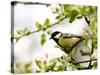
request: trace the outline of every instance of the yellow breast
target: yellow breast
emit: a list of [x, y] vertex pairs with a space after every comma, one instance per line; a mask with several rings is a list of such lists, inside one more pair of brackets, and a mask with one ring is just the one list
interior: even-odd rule
[[59, 40], [59, 44], [62, 46], [66, 48], [68, 47], [68, 48], [73, 46], [73, 44], [75, 44], [78, 40], [79, 42], [79, 38], [73, 38], [75, 37], [71, 38], [66, 38], [68, 39], [64, 38], [60, 38]]

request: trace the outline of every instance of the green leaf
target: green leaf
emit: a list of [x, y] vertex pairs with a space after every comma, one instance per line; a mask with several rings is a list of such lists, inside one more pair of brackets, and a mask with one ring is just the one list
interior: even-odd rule
[[16, 41], [17, 42], [23, 37], [29, 35], [30, 34], [30, 30], [29, 32], [28, 28], [22, 28], [24, 29], [20, 29], [13, 33], [12, 34], [12, 39], [13, 37]]
[[16, 68], [18, 68], [22, 65], [21, 64], [20, 62], [16, 62], [15, 66], [16, 64]]
[[70, 24], [71, 23], [75, 20], [78, 14], [78, 11], [74, 10], [70, 11], [68, 14]]
[[75, 64], [71, 64], [71, 66], [73, 70], [77, 70], [78, 67], [81, 67], [80, 64], [76, 64], [75, 66]]
[[40, 68], [38, 69], [41, 69], [43, 64], [42, 63], [41, 61], [36, 59], [35, 61], [36, 65]]
[[96, 70], [97, 66], [97, 62], [94, 62], [93, 65], [93, 66]]
[[24, 68], [24, 73], [32, 73], [32, 70], [27, 68]]
[[59, 8], [56, 7], [55, 10], [56, 13], [59, 13]]
[[46, 40], [46, 36], [47, 35], [43, 34], [41, 36], [41, 45], [43, 46], [45, 44]]
[[21, 35], [26, 32], [27, 28], [25, 28], [23, 29], [17, 30], [17, 32], [20, 36]]
[[47, 32], [48, 35], [51, 35], [53, 33], [52, 30], [49, 29]]
[[86, 16], [89, 17], [90, 21], [94, 18], [97, 18], [97, 9], [94, 5], [94, 7], [88, 6], [80, 6], [79, 8], [79, 12], [82, 16]]
[[58, 45], [53, 46], [56, 48], [62, 48]]
[[77, 16], [77, 19], [80, 19], [84, 16], [79, 15], [81, 16]]
[[61, 59], [59, 58], [52, 58], [50, 61], [50, 63], [55, 62], [57, 62]]
[[66, 66], [62, 65], [61, 64], [58, 68], [58, 71], [65, 71], [66, 70]]
[[65, 13], [70, 11], [68, 10], [71, 10], [72, 6], [67, 4], [64, 4], [64, 11]]
[[51, 71], [56, 65], [56, 62], [51, 62], [49, 68], [50, 66]]
[[25, 29], [17, 30], [17, 34], [22, 36], [27, 35], [31, 34], [29, 33], [31, 32], [27, 29], [29, 28], [23, 28]]
[[97, 38], [95, 39], [93, 39], [93, 48], [97, 48], [98, 44], [97, 46], [98, 41], [97, 43]]
[[60, 19], [64, 16], [61, 15], [60, 15], [56, 16], [57, 21], [58, 20], [62, 20]]
[[23, 66], [26, 68], [30, 67], [32, 63], [33, 62], [28, 62], [30, 63], [27, 63]]
[[50, 25], [50, 20], [47, 18], [44, 23], [43, 25], [47, 27]]
[[58, 48], [62, 50], [63, 50], [65, 49], [59, 46], [60, 45], [56, 45], [53, 47]]
[[21, 37], [17, 37], [16, 40], [16, 44], [21, 38]]
[[90, 25], [91, 29], [96, 30], [97, 28], [97, 23], [95, 18], [94, 21], [93, 19]]
[[38, 29], [42, 29], [42, 25], [38, 22], [35, 23], [35, 24], [37, 28]]

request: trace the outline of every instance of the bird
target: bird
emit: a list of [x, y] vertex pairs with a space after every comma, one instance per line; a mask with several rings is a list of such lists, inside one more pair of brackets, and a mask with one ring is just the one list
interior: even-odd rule
[[[76, 61], [75, 57], [71, 56], [71, 52], [72, 52], [72, 50], [70, 50], [71, 49], [75, 48], [80, 42], [84, 40], [84, 37], [83, 36], [75, 35], [75, 34], [71, 34], [71, 33], [63, 33], [59, 31], [56, 31], [52, 33], [50, 39], [53, 39], [60, 47], [65, 48], [63, 50], [64, 52], [67, 53], [71, 58], [70, 64], [71, 62], [78, 62]], [[90, 69], [93, 67], [93, 65], [91, 65], [91, 61], [89, 62], [89, 65], [87, 67], [80, 68], [79, 66], [77, 69], [79, 70]], [[78, 65], [76, 63], [73, 63], [74, 65]], [[69, 48], [69, 51], [68, 48]], [[73, 46], [74, 46], [74, 47]], [[73, 48], [72, 47], [73, 47]], [[87, 54], [87, 53], [86, 53]]]
[[57, 44], [59, 46], [62, 48], [64, 48], [64, 52], [69, 53], [70, 53], [70, 50], [69, 49], [79, 42], [82, 37], [83, 36], [74, 35], [76, 34], [67, 33], [63, 33], [59, 31], [56, 31], [52, 33], [50, 39], [53, 39]]

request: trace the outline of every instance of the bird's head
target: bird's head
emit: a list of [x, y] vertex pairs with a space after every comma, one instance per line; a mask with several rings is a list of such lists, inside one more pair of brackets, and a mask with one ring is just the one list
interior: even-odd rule
[[59, 39], [59, 37], [63, 34], [59, 31], [56, 31], [52, 33], [50, 39], [56, 40], [54, 39]]

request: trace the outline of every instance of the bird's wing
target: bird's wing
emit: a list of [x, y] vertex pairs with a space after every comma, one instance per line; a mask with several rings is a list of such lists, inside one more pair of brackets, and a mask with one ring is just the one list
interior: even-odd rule
[[64, 38], [66, 38], [71, 34], [67, 33], [63, 33], [61, 37]]
[[62, 38], [72, 38], [73, 37], [79, 38], [83, 37], [78, 35], [67, 33], [63, 33], [62, 36]]

